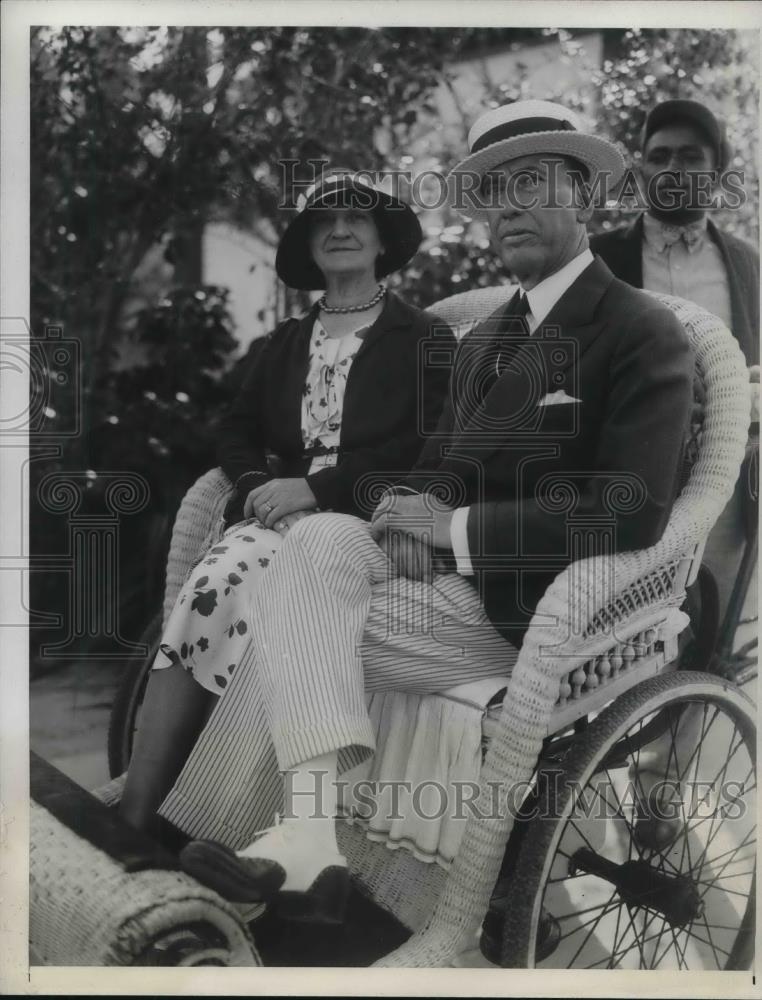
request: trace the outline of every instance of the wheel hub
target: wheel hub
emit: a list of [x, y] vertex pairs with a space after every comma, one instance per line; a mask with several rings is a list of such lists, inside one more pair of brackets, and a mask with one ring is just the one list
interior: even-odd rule
[[704, 904], [692, 880], [685, 875], [672, 875], [659, 870], [644, 860], [631, 860], [618, 865], [588, 848], [579, 848], [570, 860], [570, 874], [586, 872], [604, 879], [617, 889], [623, 901], [632, 908], [643, 907], [661, 914], [672, 927], [682, 927], [700, 917], [703, 912]]

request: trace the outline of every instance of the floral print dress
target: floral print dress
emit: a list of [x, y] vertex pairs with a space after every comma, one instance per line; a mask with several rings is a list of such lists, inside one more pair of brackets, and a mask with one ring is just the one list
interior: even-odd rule
[[[275, 557], [284, 538], [278, 532], [263, 527], [256, 517], [229, 527], [222, 539], [205, 553], [182, 588], [164, 631], [153, 669], [162, 669], [178, 663], [185, 668], [201, 686], [218, 695], [224, 691], [249, 640], [251, 598], [271, 560]], [[348, 373], [362, 340], [359, 335], [364, 327], [338, 338], [330, 338], [319, 321], [315, 320], [310, 343], [308, 375], [303, 388], [302, 405], [302, 437], [306, 453], [312, 455], [309, 473], [337, 463], [343, 403]]]

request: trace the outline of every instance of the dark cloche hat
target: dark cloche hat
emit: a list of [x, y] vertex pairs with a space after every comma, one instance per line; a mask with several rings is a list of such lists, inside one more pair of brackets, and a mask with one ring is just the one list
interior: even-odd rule
[[279, 244], [276, 256], [276, 273], [288, 287], [309, 290], [326, 288], [325, 278], [312, 259], [309, 247], [309, 228], [311, 218], [322, 209], [350, 208], [372, 212], [384, 250], [377, 260], [376, 276], [381, 278], [403, 267], [417, 252], [423, 237], [420, 223], [409, 205], [371, 185], [365, 176], [347, 173], [327, 174], [307, 192], [297, 214], [287, 228]]

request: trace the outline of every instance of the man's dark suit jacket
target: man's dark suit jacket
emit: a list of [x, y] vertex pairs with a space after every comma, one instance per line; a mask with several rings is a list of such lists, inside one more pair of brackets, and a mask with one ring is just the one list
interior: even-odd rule
[[[707, 234], [718, 248], [725, 264], [731, 301], [732, 331], [743, 351], [748, 365], [759, 364], [760, 315], [759, 310], [759, 256], [751, 246], [739, 239], [718, 229], [710, 219], [707, 224]], [[592, 237], [590, 243], [592, 251], [600, 256], [616, 276], [637, 288], [643, 288], [642, 256], [643, 220], [642, 215], [631, 225]]]
[[[511, 346], [504, 340], [515, 298], [464, 338], [455, 360], [450, 391], [439, 426], [405, 484], [423, 493], [444, 484], [453, 507], [469, 505], [468, 540], [475, 576], [468, 578], [478, 587], [490, 620], [515, 644], [520, 644], [536, 605], [555, 575], [574, 559], [607, 549], [632, 550], [653, 545], [663, 534], [678, 488], [682, 453], [692, 400], [693, 358], [686, 332], [670, 310], [615, 277], [597, 257], [567, 290], [531, 338], [524, 337], [509, 367], [503, 372], [495, 351]], [[541, 406], [541, 399], [561, 390], [574, 401]], [[583, 549], [575, 550], [568, 531], [574, 526]]]
[[424, 445], [423, 428], [436, 426], [447, 390], [449, 368], [422, 364], [420, 346], [436, 327], [436, 343], [454, 352], [455, 339], [447, 326], [405, 302], [392, 292], [387, 292], [384, 309], [365, 336], [350, 368], [345, 391], [337, 465], [307, 475], [311, 457], [305, 457], [301, 429], [302, 397], [309, 366], [309, 346], [318, 305], [301, 319], [289, 318], [273, 331], [255, 355], [243, 379], [239, 393], [219, 428], [218, 462], [233, 483], [245, 472], [258, 471], [273, 477], [273, 461], [268, 462], [268, 453], [278, 457], [277, 475], [306, 477], [320, 508], [370, 517], [370, 509], [356, 507], [355, 486], [366, 473], [396, 473], [401, 478], [414, 464]]

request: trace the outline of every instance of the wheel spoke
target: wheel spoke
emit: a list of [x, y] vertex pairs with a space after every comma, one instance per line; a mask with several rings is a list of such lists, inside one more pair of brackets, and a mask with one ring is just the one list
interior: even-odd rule
[[[680, 807], [683, 823], [683, 843], [680, 860], [679, 870], [683, 871], [685, 856], [687, 852], [689, 867], [692, 868], [690, 845], [686, 830], [686, 821], [684, 804], [683, 785], [683, 774], [681, 773], [677, 755], [676, 743], [677, 739], [677, 728], [674, 723], [674, 717], [671, 715], [670, 720], [671, 746], [664, 778], [665, 784], [667, 780], [667, 774], [669, 770], [669, 759], [674, 755], [674, 760], [675, 770], [677, 774], [680, 803]], [[680, 721], [685, 718], [685, 710], [682, 711]]]
[[[645, 793], [639, 776], [640, 772], [640, 755], [642, 747], [639, 743], [635, 752], [634, 770], [635, 782], [639, 789], [639, 793], [642, 797], [641, 801], [645, 801]], [[634, 827], [630, 825], [630, 837], [628, 847], [628, 860], [632, 860], [633, 856], [633, 847], [635, 847], [639, 857], [642, 857], [642, 852], [634, 837]], [[632, 739], [629, 731], [625, 737], [626, 742], [629, 749], [628, 751], [631, 757], [633, 756], [631, 745]], [[642, 734], [643, 725], [645, 720], [640, 720], [640, 724], [638, 732]], [[628, 770], [628, 776], [632, 770], [632, 766]]]
[[[628, 919], [632, 928], [635, 937], [634, 946], [637, 946], [640, 957], [640, 968], [643, 968], [645, 964], [645, 957], [643, 949], [643, 945], [645, 942], [641, 941], [634, 923], [632, 911], [628, 905], [627, 909]], [[632, 947], [628, 950], [632, 951]]]
[[700, 895], [701, 900], [706, 896], [707, 892], [713, 889], [716, 891], [731, 895], [738, 896], [745, 899], [749, 899], [749, 893], [745, 893], [738, 890], [734, 890], [723, 887], [716, 886], [713, 882], [711, 883], [700, 881], [697, 884], [707, 887]]
[[[733, 858], [728, 858], [722, 865], [716, 873], [713, 873], [713, 877], [712, 881], [708, 883], [700, 878], [704, 868], [703, 863], [698, 872], [692, 874], [695, 880], [700, 884], [707, 884], [710, 886], [723, 874], [729, 865], [733, 862]], [[739, 849], [743, 848], [755, 830], [751, 829], [739, 846]], [[724, 889], [723, 891], [731, 892], [731, 890]], [[702, 895], [702, 899], [706, 893], [707, 889]]]
[[570, 823], [572, 827], [575, 831], [581, 838], [585, 844], [591, 851], [595, 852], [594, 848], [583, 831], [579, 829], [574, 819], [570, 818]]
[[[577, 951], [571, 960], [570, 965], [574, 963], [596, 929], [602, 919], [611, 908], [611, 902], [617, 894], [617, 890], [615, 888], [611, 894], [607, 903], [599, 916], [594, 922]], [[621, 905], [619, 902], [613, 905]]]
[[[745, 843], [748, 839], [753, 830], [747, 836], [743, 842], [737, 846], [729, 849], [714, 857], [705, 861], [705, 865], [712, 866], [728, 854], [737, 853], [749, 844]], [[738, 863], [742, 861], [747, 861], [756, 858], [756, 849], [751, 853], [732, 859], [731, 863]]]
[[[665, 957], [669, 952], [670, 947], [670, 943], [668, 940], [663, 950], [659, 957], [655, 958], [654, 962], [651, 967], [653, 970], [657, 969]], [[669, 927], [669, 926], [665, 919], [665, 927]], [[672, 930], [671, 928], [668, 929]]]
[[[522, 843], [519, 861], [526, 857], [532, 872], [537, 851], [544, 851], [544, 905], [552, 914], [558, 947], [546, 966], [578, 968], [722, 969], [748, 952], [746, 932], [756, 867], [753, 806], [756, 787], [754, 757], [749, 741], [753, 720], [750, 712], [726, 687], [677, 677], [649, 681], [607, 708], [585, 733], [577, 736], [562, 766], [567, 795], [563, 814], [554, 816], [551, 856], [529, 836]], [[602, 877], [576, 867], [574, 857], [581, 846], [601, 857], [601, 870], [614, 871], [623, 864], [642, 862], [651, 869], [639, 872], [633, 894], [617, 887], [619, 874]], [[680, 896], [692, 885], [706, 909], [682, 926], [673, 926], [671, 880]], [[645, 893], [652, 876], [665, 898], [656, 910]], [[641, 823], [647, 823], [649, 836], [640, 837]]]
[[[593, 917], [570, 930], [560, 937], [559, 941], [567, 940], [589, 927], [593, 923], [598, 923], [606, 913], [602, 913], [597, 917]], [[563, 918], [559, 918], [554, 914], [555, 919], [561, 921], [565, 919], [570, 919], [578, 917], [583, 913], [586, 913], [593, 909], [612, 909], [612, 904], [613, 894], [605, 903], [585, 911], [580, 911], [574, 914], [570, 914]], [[622, 904], [615, 903], [614, 905], [620, 905], [620, 910]]]
[[[722, 787], [730, 763], [740, 747], [745, 742], [742, 733], [732, 752], [733, 742], [733, 738], [737, 731], [737, 726], [734, 725], [729, 743], [728, 752], [723, 766], [710, 784], [710, 789], [715, 787], [718, 783]], [[702, 853], [697, 862], [695, 868], [700, 869], [711, 844], [721, 828], [721, 826], [715, 830], [716, 811], [712, 812], [707, 842]], [[695, 870], [693, 864], [690, 869]]]
[[682, 951], [674, 928], [670, 926], [670, 932], [678, 958], [680, 969], [684, 968], [687, 972], [688, 966], [685, 960], [685, 953], [683, 949]]
[[[559, 917], [554, 911], [554, 918], [560, 922], [568, 920], [575, 919], [579, 917], [607, 907], [613, 897], [613, 893], [606, 902], [602, 903], [569, 913]], [[587, 922], [584, 926], [588, 926]]]
[[695, 757], [696, 759], [696, 773], [699, 773], [701, 753], [708, 734], [715, 721], [719, 716], [719, 709], [714, 705], [714, 714], [708, 726], [705, 726], [707, 707], [707, 703], [703, 704], [702, 726], [701, 733], [696, 747], [693, 751], [684, 769], [684, 774], [688, 773]]
[[[646, 945], [657, 938], [657, 945], [665, 931], [669, 926], [668, 922], [662, 916], [662, 926], [660, 930], [642, 939], [641, 944]], [[634, 940], [627, 948], [612, 956], [613, 960], [618, 960], [625, 955], [630, 953], [636, 946], [636, 941]], [[605, 961], [611, 961], [611, 959], [602, 959], [586, 967], [587, 968], [594, 968]], [[661, 961], [670, 948], [668, 943], [659, 961]], [[656, 913], [654, 916], [658, 919], [661, 915]], [[654, 921], [650, 920], [645, 929]], [[643, 963], [645, 963], [645, 956], [643, 956]], [[654, 965], [649, 968], [657, 967]]]
[[715, 876], [709, 883], [707, 880], [698, 880], [699, 884], [710, 884], [725, 879], [730, 879], [741, 878], [754, 875], [755, 871], [756, 870], [752, 869], [747, 871], [735, 873], [723, 874]]
[[[694, 930], [685, 929], [689, 935], [705, 945], [709, 945], [713, 949], [717, 963], [719, 968], [722, 968], [722, 964], [717, 956], [717, 952], [720, 952], [728, 958], [731, 952], [713, 943], [711, 939], [710, 925], [708, 925], [704, 917], [702, 921], [706, 927], [709, 934], [709, 940], [705, 939]], [[739, 928], [729, 928], [736, 931]]]
[[[660, 945], [665, 931], [669, 925], [665, 917], [662, 923], [662, 927], [653, 950], [655, 957], [659, 952], [658, 950]], [[652, 969], [656, 967], [656, 965], [652, 965]]]
[[613, 956], [616, 952], [619, 945], [619, 929], [621, 920], [622, 908], [620, 905], [617, 915], [617, 919], [614, 937], [614, 942], [612, 948], [612, 955], [609, 961], [608, 968], [613, 968]]

